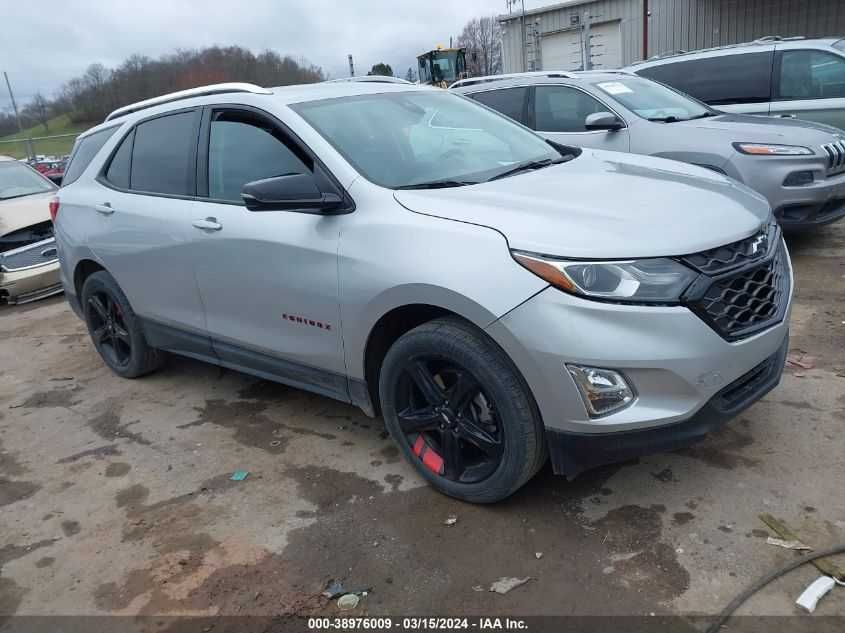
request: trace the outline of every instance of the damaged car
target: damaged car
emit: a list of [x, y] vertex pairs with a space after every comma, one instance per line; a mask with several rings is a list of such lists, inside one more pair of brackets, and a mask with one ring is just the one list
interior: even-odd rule
[[12, 158], [0, 156], [0, 303], [17, 304], [24, 303], [63, 292], [59, 277], [59, 264], [53, 234], [53, 226], [50, 214], [50, 203], [58, 188], [54, 183], [27, 165]]

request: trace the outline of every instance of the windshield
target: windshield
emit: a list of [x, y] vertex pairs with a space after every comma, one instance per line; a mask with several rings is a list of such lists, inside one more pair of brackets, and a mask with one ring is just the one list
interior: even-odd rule
[[439, 181], [457, 184], [474, 184], [503, 173], [524, 162], [561, 160], [561, 155], [539, 137], [510, 120], [467, 99], [444, 91], [427, 90], [363, 95], [295, 104], [290, 106], [343, 155], [356, 170], [369, 180], [384, 187], [397, 188]]
[[641, 78], [621, 77], [610, 81], [601, 81], [593, 84], [600, 90], [639, 116], [646, 119], [666, 121], [695, 119], [711, 115], [712, 111], [702, 104], [680, 93], [674, 91], [659, 83]]
[[55, 186], [32, 169], [16, 161], [0, 162], [0, 200], [47, 192], [54, 190]]

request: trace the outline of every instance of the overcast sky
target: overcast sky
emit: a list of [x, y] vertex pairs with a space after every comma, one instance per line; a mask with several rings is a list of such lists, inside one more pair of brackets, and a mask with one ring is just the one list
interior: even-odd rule
[[[98, 62], [113, 68], [134, 52], [153, 57], [182, 48], [195, 48], [213, 45], [241, 45], [255, 52], [270, 48], [284, 55], [303, 56], [335, 77], [347, 76], [347, 54], [353, 54], [357, 74], [365, 74], [376, 62], [385, 61], [401, 77], [414, 62], [416, 55], [439, 44], [448, 45], [450, 35], [458, 35], [466, 21], [477, 16], [507, 13], [506, 0], [440, 0], [436, 2], [413, 0], [211, 0], [187, 2], [180, 0], [62, 0], [51, 2], [1, 0], [0, 16], [3, 26], [0, 41], [0, 71], [7, 71], [18, 101], [27, 102], [38, 90], [49, 97], [67, 80], [83, 73], [89, 64]], [[0, 110], [10, 106], [5, 86], [0, 84]], [[555, 1], [525, 0], [528, 9]]]

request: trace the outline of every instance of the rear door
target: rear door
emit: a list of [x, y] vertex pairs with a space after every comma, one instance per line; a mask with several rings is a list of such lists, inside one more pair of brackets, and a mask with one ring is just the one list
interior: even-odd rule
[[624, 121], [612, 108], [581, 89], [574, 86], [556, 84], [554, 85], [539, 85], [533, 88], [533, 94], [531, 98], [529, 126], [545, 137], [562, 144], [616, 151], [628, 152], [630, 147], [630, 136], [627, 128], [614, 131], [600, 130], [587, 130], [585, 126], [586, 118], [591, 114], [598, 112], [612, 112]]
[[776, 55], [774, 79], [774, 93], [771, 108], [771, 115], [789, 118], [798, 118], [826, 124], [845, 129], [845, 57], [827, 51], [810, 49], [789, 49], [778, 51]]
[[200, 215], [203, 204], [195, 199], [196, 150], [201, 110], [184, 109], [146, 119], [130, 130], [117, 145], [98, 180], [100, 185], [91, 201], [97, 225], [89, 237], [89, 245], [124, 291], [137, 314], [151, 322], [150, 327], [163, 326], [185, 333], [184, 345], [175, 342], [161, 346], [177, 351], [202, 355], [210, 352], [210, 346], [200, 338], [195, 345], [188, 342], [191, 333], [202, 336], [205, 326], [204, 314], [190, 259], [186, 249], [192, 219]]
[[245, 183], [286, 174], [313, 172], [318, 178], [328, 176], [314, 156], [277, 119], [258, 109], [235, 105], [207, 106], [203, 118], [198, 172], [199, 194], [207, 199], [189, 221], [191, 258], [207, 316], [207, 325], [216, 353], [223, 363], [263, 373], [290, 384], [306, 386], [331, 396], [346, 398], [346, 386], [339, 317], [337, 254], [340, 230], [346, 215], [326, 216], [294, 211], [248, 211], [240, 196]]
[[659, 81], [700, 100], [718, 109], [731, 112], [768, 115], [772, 90], [771, 82], [774, 54], [773, 49], [750, 53], [742, 52], [721, 54], [697, 59], [679, 60], [635, 70], [637, 74]]

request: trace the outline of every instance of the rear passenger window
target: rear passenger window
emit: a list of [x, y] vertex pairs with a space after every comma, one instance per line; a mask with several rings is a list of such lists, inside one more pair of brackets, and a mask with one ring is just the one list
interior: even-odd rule
[[216, 112], [210, 127], [208, 170], [209, 198], [240, 202], [242, 187], [249, 182], [294, 173], [309, 173], [311, 169], [285, 142], [282, 135], [270, 122], [248, 112], [240, 111]]
[[77, 180], [103, 146], [114, 133], [119, 126], [113, 126], [113, 127], [99, 131], [79, 139], [74, 147], [70, 161], [63, 178], [62, 185], [67, 185]]
[[638, 70], [637, 74], [662, 82], [711, 105], [745, 103], [768, 102], [771, 98], [772, 51], [742, 54], [726, 55], [701, 59], [674, 62]]
[[477, 93], [469, 96], [481, 103], [521, 123], [526, 123], [524, 114], [525, 108], [525, 103], [528, 89], [524, 87], [518, 87], [499, 90], [495, 90]]
[[836, 98], [845, 97], [845, 59], [825, 52], [812, 50], [782, 51], [780, 67], [777, 98], [787, 100]]
[[118, 188], [129, 189], [130, 185], [130, 173], [131, 155], [134, 136], [134, 130], [124, 138], [113, 157], [105, 175], [106, 180]]
[[580, 90], [564, 86], [537, 86], [535, 94], [535, 129], [544, 132], [586, 132], [585, 121], [587, 116], [596, 112], [608, 111], [608, 108], [594, 98]]
[[129, 187], [133, 190], [155, 193], [177, 195], [193, 195], [190, 186], [193, 169], [193, 149], [196, 145], [194, 122], [194, 112], [183, 112], [156, 118], [142, 123], [136, 127], [132, 154]]

